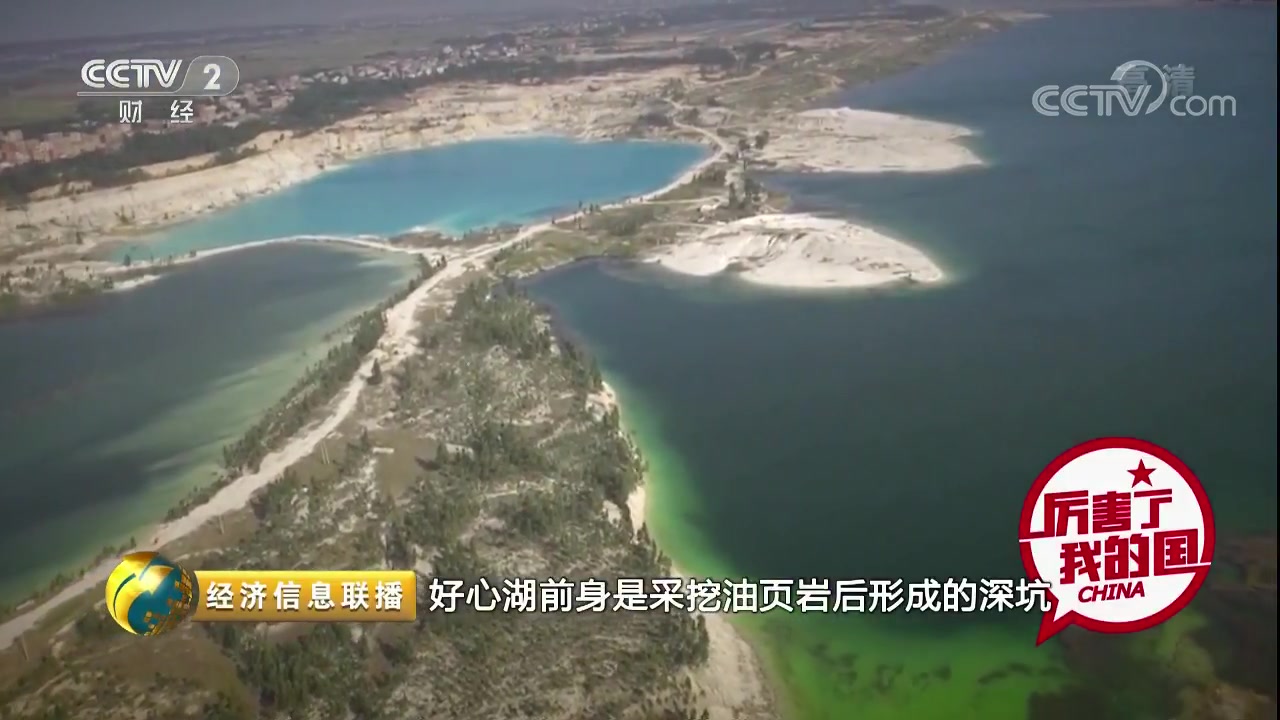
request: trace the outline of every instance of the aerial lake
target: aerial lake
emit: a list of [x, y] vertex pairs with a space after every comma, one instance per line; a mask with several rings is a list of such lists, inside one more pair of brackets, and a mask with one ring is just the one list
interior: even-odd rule
[[[1221, 539], [1276, 531], [1277, 450], [1276, 19], [1274, 6], [1070, 11], [1015, 27], [911, 72], [848, 93], [831, 104], [896, 112], [970, 126], [989, 168], [932, 175], [820, 175], [772, 177], [805, 208], [849, 216], [912, 241], [947, 267], [954, 280], [937, 287], [794, 295], [746, 288], [728, 279], [694, 280], [616, 263], [581, 264], [540, 277], [529, 286], [598, 357], [649, 462], [649, 529], [680, 566], [697, 575], [773, 578], [993, 579], [1023, 577], [1016, 541], [1020, 506], [1036, 474], [1058, 454], [1081, 441], [1110, 434], [1143, 437], [1173, 450], [1195, 470], [1212, 500]], [[1038, 616], [1023, 613], [738, 615], [734, 620], [754, 641], [796, 720], [1020, 720], [1088, 716], [1096, 720], [1167, 720], [1178, 712], [1161, 676], [1179, 639], [1209, 621], [1194, 607], [1158, 630], [1117, 640], [1106, 652], [1125, 653], [1121, 671], [1086, 676], [1061, 640], [1034, 647]], [[1105, 82], [1117, 65], [1133, 59], [1195, 67], [1197, 93], [1236, 96], [1237, 117], [1041, 117], [1029, 100], [1039, 85]], [[1210, 670], [1235, 683], [1238, 668], [1252, 659], [1214, 653]]]
[[556, 137], [474, 141], [372, 157], [350, 163], [310, 181], [233, 207], [210, 217], [170, 227], [137, 244], [116, 248], [115, 255], [158, 258], [252, 241], [305, 235], [388, 236], [419, 228], [431, 228], [451, 235], [506, 223], [523, 223], [577, 210], [579, 203], [606, 203], [649, 192], [667, 184], [708, 154], [708, 150], [696, 144], [634, 141], [582, 142]]
[[0, 414], [0, 531], [4, 546], [25, 548], [0, 559], [0, 598], [16, 600], [58, 572], [84, 562], [106, 544], [117, 544], [164, 514], [181, 497], [214, 477], [224, 444], [238, 437], [323, 353], [326, 337], [355, 315], [402, 287], [418, 269], [409, 256], [359, 252], [337, 246], [278, 245], [225, 254], [182, 266], [133, 291], [109, 293], [77, 312], [0, 325], [0, 358], [6, 402]]
[[[267, 246], [219, 255], [173, 269], [158, 280], [127, 292], [109, 293], [73, 313], [0, 324], [0, 374], [5, 407], [0, 408], [0, 545], [25, 550], [0, 556], [0, 600], [16, 601], [61, 572], [79, 567], [105, 545], [118, 543], [162, 516], [178, 500], [215, 476], [223, 445], [238, 437], [322, 355], [347, 321], [400, 289], [418, 269], [411, 255], [373, 253], [335, 245], [291, 244]], [[427, 224], [455, 234], [500, 223], [539, 219], [577, 208], [579, 202], [609, 202], [661, 188], [708, 154], [698, 145], [623, 141], [586, 142], [542, 137], [467, 143], [362, 160], [298, 186], [160, 232], [143, 244], [118, 249], [119, 256], [159, 257], [288, 236], [392, 234]]]

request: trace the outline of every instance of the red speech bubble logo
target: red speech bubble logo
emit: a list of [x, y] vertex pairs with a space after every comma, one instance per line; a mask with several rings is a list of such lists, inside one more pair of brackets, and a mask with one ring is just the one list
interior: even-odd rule
[[1131, 633], [1151, 628], [1173, 617], [1191, 601], [1208, 574], [1214, 551], [1215, 529], [1210, 503], [1198, 479], [1182, 461], [1165, 449], [1140, 439], [1111, 437], [1085, 442], [1061, 454], [1038, 475], [1024, 503], [1019, 526], [1020, 554], [1029, 579], [1047, 582], [1050, 608], [1042, 620], [1036, 642], [1037, 646], [1072, 624], [1101, 633]]

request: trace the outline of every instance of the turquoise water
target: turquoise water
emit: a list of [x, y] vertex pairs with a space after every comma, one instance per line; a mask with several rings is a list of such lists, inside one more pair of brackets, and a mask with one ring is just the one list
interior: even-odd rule
[[358, 161], [316, 179], [240, 205], [212, 216], [166, 229], [147, 242], [115, 249], [114, 257], [162, 257], [257, 240], [304, 235], [392, 235], [425, 225], [452, 234], [507, 223], [521, 223], [575, 210], [579, 203], [606, 203], [661, 188], [707, 154], [705, 149], [692, 144], [636, 141], [578, 142], [554, 136], [469, 142], [410, 152], [382, 155]]
[[[316, 360], [325, 336], [405, 283], [417, 267], [408, 255], [379, 256], [334, 246], [269, 246], [208, 258], [127, 293], [109, 294], [82, 313], [0, 325], [0, 379], [5, 405], [0, 410], [0, 545], [32, 550], [0, 556], [0, 599], [16, 600], [61, 570], [77, 567], [104, 545], [119, 543], [214, 475], [223, 445], [243, 432]], [[584, 202], [605, 202], [658, 189], [706, 155], [702, 147], [684, 144], [637, 142], [578, 143], [553, 137], [469, 143], [364, 160], [290, 189], [165, 231], [145, 248], [120, 248], [118, 256], [166, 255], [284, 236], [386, 234], [428, 223], [452, 232], [555, 214]]]
[[[791, 295], [753, 290], [724, 279], [677, 278], [645, 266], [582, 264], [539, 278], [530, 286], [599, 357], [651, 466], [649, 527], [667, 552], [693, 573], [753, 577], [1020, 578], [1016, 536], [1019, 508], [1034, 476], [1057, 454], [1088, 437], [1135, 434], [1171, 448], [1197, 472], [1214, 506], [1221, 538], [1276, 528], [1277, 450], [1276, 19], [1274, 6], [1071, 11], [985, 39], [930, 66], [852, 92], [835, 102], [955, 122], [979, 131], [975, 146], [992, 164], [987, 168], [931, 175], [773, 177], [805, 207], [847, 215], [910, 239], [952, 271], [954, 281], [938, 287]], [[1093, 720], [1164, 720], [1178, 713], [1173, 694], [1156, 691], [1139, 659], [1088, 679], [1066, 664], [1059, 642], [1034, 648], [1036, 618], [1019, 615], [773, 615], [740, 617], [789, 701], [791, 720], [1018, 720], [1083, 714], [1050, 715], [1045, 701], [1065, 687], [1085, 692]], [[1137, 58], [1195, 66], [1200, 93], [1237, 95], [1237, 118], [1042, 118], [1033, 112], [1029, 98], [1039, 85], [1104, 82], [1116, 65]], [[1143, 638], [1155, 647], [1202, 622], [1194, 610]], [[1213, 657], [1222, 672], [1248, 658]]]

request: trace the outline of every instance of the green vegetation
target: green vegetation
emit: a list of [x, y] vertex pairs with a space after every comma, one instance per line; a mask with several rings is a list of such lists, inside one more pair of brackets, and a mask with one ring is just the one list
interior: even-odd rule
[[[360, 315], [350, 323], [351, 335], [349, 340], [333, 348], [318, 362], [253, 426], [237, 441], [223, 448], [224, 472], [218, 480], [194, 491], [167, 512], [164, 519], [170, 520], [183, 516], [192, 508], [206, 502], [219, 490], [245, 470], [256, 470], [258, 464], [277, 445], [297, 431], [350, 380], [369, 351], [375, 347], [384, 329], [383, 313], [444, 267], [443, 261], [434, 265], [420, 256], [419, 274], [401, 290], [375, 308]], [[59, 573], [47, 586], [24, 601], [36, 601], [50, 596], [101, 561], [134, 547], [135, 541], [131, 538], [121, 546], [105, 546], [92, 560], [73, 574]], [[372, 385], [381, 383], [382, 371], [376, 361], [366, 382]], [[14, 294], [0, 291], [0, 321], [4, 318], [5, 304]], [[0, 606], [0, 620], [11, 614], [12, 608]], [[0, 290], [4, 288], [4, 276], [0, 274]]]
[[[749, 175], [739, 175], [732, 184], [727, 181], [728, 172], [737, 162], [717, 162], [703, 170], [691, 181], [647, 202], [604, 208], [590, 208], [571, 223], [565, 222], [529, 241], [509, 246], [491, 256], [489, 265], [498, 275], [517, 277], [577, 260], [593, 258], [635, 258], [675, 241], [684, 233], [695, 232], [706, 223], [729, 221], [767, 211], [776, 211], [786, 206], [787, 196], [769, 190]], [[763, 134], [757, 133], [757, 143]]]
[[67, 275], [64, 269], [51, 263], [39, 265], [28, 265], [19, 270], [5, 270], [0, 273], [0, 321], [14, 317], [35, 315], [47, 312], [53, 312], [73, 306], [93, 297], [102, 291], [113, 287], [115, 281], [111, 276], [96, 277], [72, 277]]
[[353, 80], [347, 83], [315, 83], [300, 90], [280, 115], [277, 123], [279, 127], [303, 130], [314, 130], [342, 119], [356, 115], [367, 108], [393, 98], [401, 96], [427, 83], [425, 78], [417, 80], [398, 79], [376, 80]]
[[[608, 515], [608, 505], [621, 506], [643, 474], [643, 462], [619, 430], [617, 411], [598, 414], [588, 409], [587, 396], [602, 386], [596, 364], [576, 346], [549, 335], [547, 317], [511, 283], [485, 279], [457, 285], [457, 302], [424, 325], [424, 352], [383, 373], [384, 383], [367, 391], [372, 417], [389, 408], [413, 409], [400, 425], [440, 439], [433, 454], [419, 456], [418, 444], [403, 446], [378, 430], [353, 430], [345, 440], [296, 465], [252, 499], [250, 534], [201, 554], [199, 567], [416, 567], [421, 576], [417, 623], [352, 626], [284, 625], [262, 628], [224, 624], [189, 625], [144, 643], [120, 633], [97, 611], [75, 618], [58, 658], [30, 664], [21, 682], [0, 694], [0, 717], [63, 717], [92, 720], [118, 717], [125, 707], [165, 720], [346, 717], [393, 720], [422, 715], [437, 718], [618, 718], [698, 720], [707, 716], [685, 671], [707, 661], [710, 641], [702, 618], [683, 612], [482, 612], [463, 604], [455, 613], [432, 609], [431, 579], [502, 588], [505, 578], [601, 580], [616, 590], [616, 577], [668, 577], [672, 568], [647, 535]], [[408, 482], [382, 483], [391, 467], [386, 450], [414, 454]]]
[[222, 125], [204, 125], [178, 131], [158, 133], [138, 132], [129, 136], [118, 151], [111, 152], [100, 150], [49, 162], [32, 162], [0, 170], [0, 203], [17, 204], [33, 191], [62, 184], [86, 182], [98, 187], [127, 185], [147, 178], [138, 167], [211, 153], [216, 153], [210, 164], [230, 163], [244, 156], [237, 148], [270, 128], [263, 121], [249, 121], [234, 126]]
[[[360, 668], [368, 654], [367, 644], [353, 642], [351, 629], [343, 625], [322, 624], [312, 627], [296, 640], [275, 643], [233, 625], [209, 626], [210, 634], [233, 660], [242, 682], [251, 689], [258, 715], [265, 717], [290, 717], [305, 709], [316, 709], [325, 717], [342, 717], [354, 711], [357, 717], [375, 720], [395, 717], [380, 712], [377, 703], [379, 687], [371, 676], [351, 670]], [[244, 708], [238, 708], [225, 696], [210, 703], [227, 717], [246, 717]]]
[[470, 284], [459, 294], [452, 311], [453, 317], [463, 319], [463, 340], [476, 347], [500, 346], [512, 351], [517, 357], [527, 359], [535, 357], [549, 350], [553, 343], [549, 330], [540, 326], [536, 320], [532, 306], [520, 296], [514, 284], [508, 281], [498, 285], [477, 281]]
[[[238, 440], [223, 448], [223, 462], [226, 472], [220, 480], [194, 492], [168, 512], [166, 519], [181, 517], [193, 507], [205, 502], [241, 472], [256, 470], [264, 457], [283, 441], [297, 432], [353, 377], [367, 355], [377, 344], [385, 328], [384, 313], [442, 268], [443, 264], [433, 265], [421, 258], [419, 275], [402, 290], [352, 321], [352, 332], [349, 340], [333, 348], [318, 362], [256, 423]], [[381, 383], [381, 368], [376, 375], [366, 379], [371, 384]]]
[[593, 225], [600, 228], [606, 234], [613, 237], [629, 237], [634, 235], [646, 224], [652, 221], [656, 216], [656, 211], [652, 206], [642, 205], [629, 208], [621, 208], [616, 212], [611, 212], [600, 216], [598, 223], [593, 223]]
[[[264, 457], [284, 439], [293, 435], [311, 418], [316, 410], [333, 398], [337, 391], [348, 383], [368, 354], [377, 344], [385, 329], [385, 312], [444, 266], [424, 264], [417, 278], [404, 289], [373, 309], [357, 317], [352, 324], [354, 329], [348, 341], [330, 350], [325, 358], [315, 364], [266, 415], [238, 440], [223, 448], [223, 462], [228, 471], [256, 470]], [[381, 380], [380, 368], [376, 380], [369, 378], [375, 384]]]
[[256, 470], [262, 460], [275, 445], [296, 432], [351, 379], [369, 351], [375, 347], [385, 328], [384, 306], [362, 314], [354, 323], [355, 329], [349, 341], [331, 349], [324, 359], [313, 365], [277, 405], [238, 440], [223, 448], [223, 463], [229, 472], [237, 473], [243, 470]]

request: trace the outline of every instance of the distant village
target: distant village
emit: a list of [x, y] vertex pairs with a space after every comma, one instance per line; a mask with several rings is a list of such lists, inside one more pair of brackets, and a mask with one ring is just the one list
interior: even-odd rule
[[[19, 129], [0, 130], [0, 170], [32, 163], [44, 163], [71, 158], [92, 151], [117, 151], [133, 133], [179, 132], [194, 127], [213, 125], [232, 127], [248, 120], [266, 118], [286, 108], [300, 90], [318, 83], [348, 84], [354, 80], [390, 80], [424, 78], [482, 62], [525, 57], [536, 52], [573, 52], [578, 36], [604, 34], [618, 25], [618, 19], [588, 19], [569, 26], [543, 26], [517, 35], [505, 33], [465, 44], [446, 44], [430, 54], [414, 57], [391, 57], [303, 75], [295, 74], [279, 78], [263, 78], [241, 83], [233, 94], [216, 98], [193, 98], [189, 111], [181, 118], [170, 117], [170, 98], [163, 98], [163, 117], [156, 117], [154, 99], [145, 99], [149, 111], [140, 122], [125, 122], [116, 115], [114, 106], [100, 119], [69, 120], [66, 128], [32, 137]], [[661, 27], [664, 21], [655, 13], [639, 18], [642, 26]], [[626, 25], [634, 29], [637, 19], [632, 15]], [[100, 101], [119, 103], [116, 99]]]

